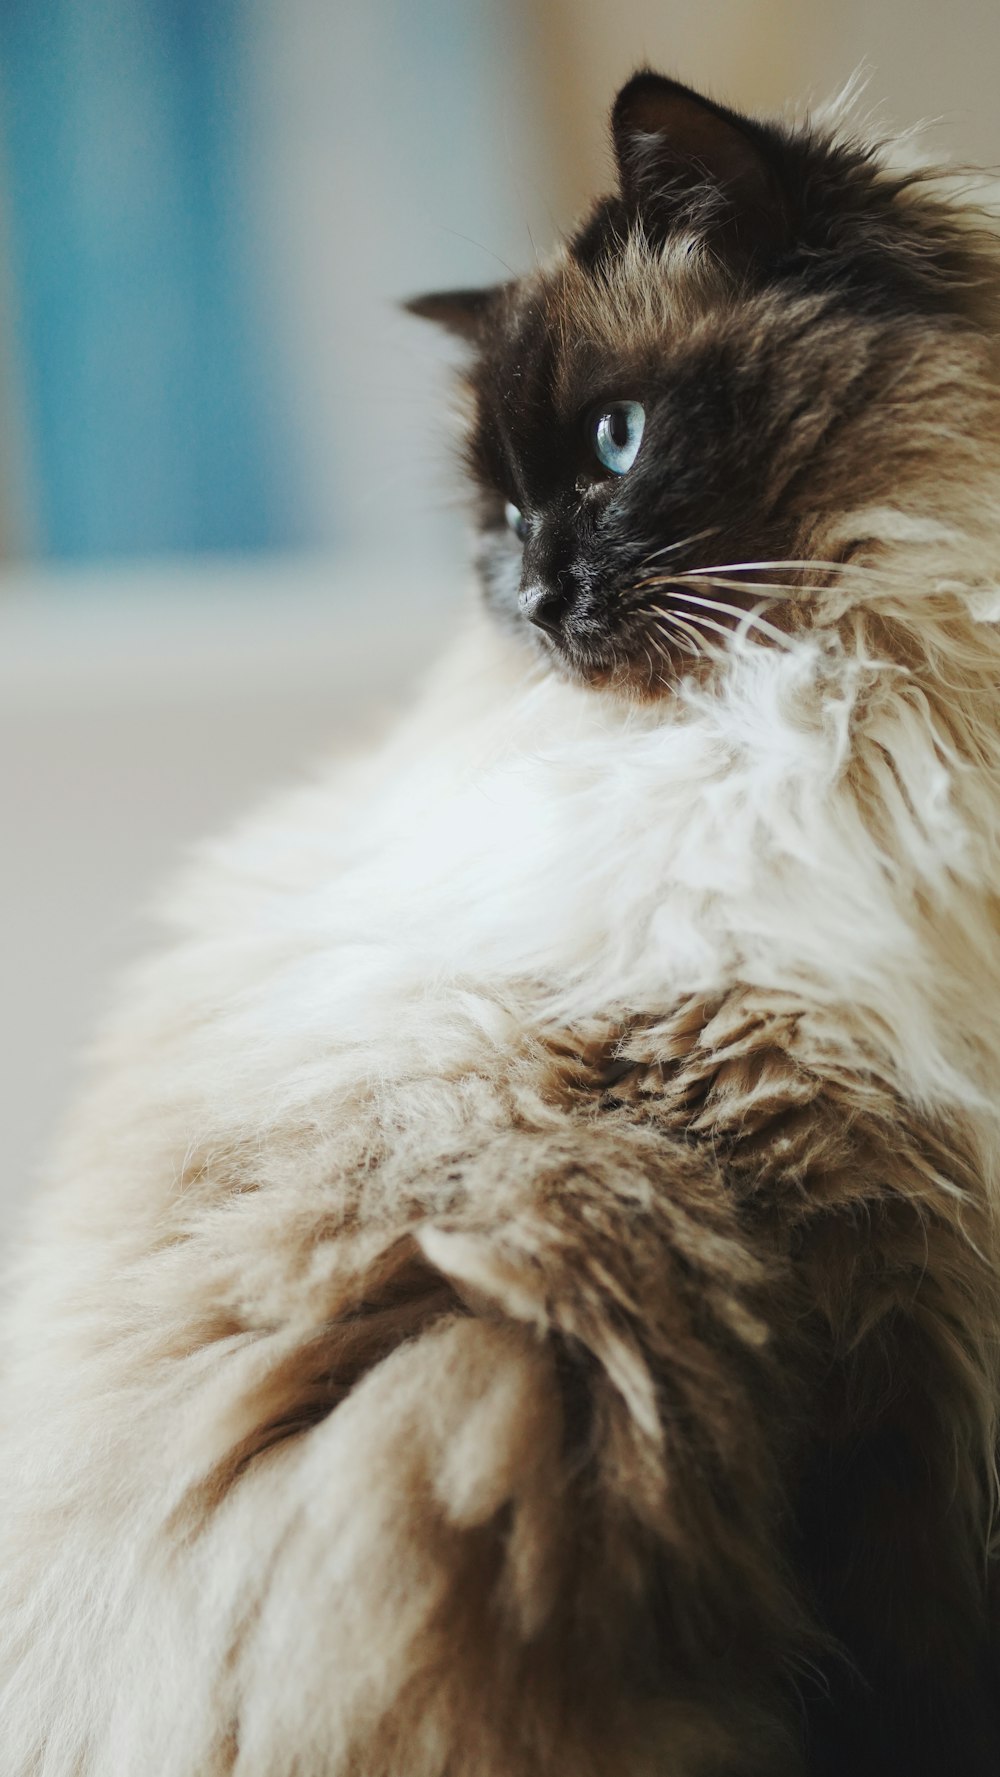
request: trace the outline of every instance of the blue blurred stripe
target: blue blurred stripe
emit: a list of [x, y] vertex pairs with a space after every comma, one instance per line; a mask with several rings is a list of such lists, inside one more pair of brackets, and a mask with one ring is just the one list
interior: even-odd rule
[[297, 541], [276, 440], [282, 430], [266, 334], [260, 320], [241, 154], [246, 125], [244, 0], [0, 0], [0, 85], [9, 231], [43, 555], [76, 558], [167, 550], [252, 549]]

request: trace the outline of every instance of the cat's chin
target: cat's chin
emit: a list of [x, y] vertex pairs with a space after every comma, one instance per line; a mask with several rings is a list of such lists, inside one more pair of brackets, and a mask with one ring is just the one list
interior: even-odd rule
[[678, 650], [658, 649], [655, 654], [629, 652], [623, 647], [604, 647], [584, 646], [570, 639], [544, 635], [537, 638], [537, 651], [551, 669], [568, 682], [630, 702], [652, 703], [671, 697], [682, 680], [707, 666], [707, 660], [700, 661]]

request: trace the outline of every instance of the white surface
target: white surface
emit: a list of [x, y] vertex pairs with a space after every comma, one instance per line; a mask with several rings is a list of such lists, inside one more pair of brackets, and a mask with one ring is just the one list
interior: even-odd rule
[[106, 999], [115, 970], [149, 940], [142, 910], [189, 843], [218, 829], [268, 790], [293, 779], [325, 753], [355, 747], [381, 728], [446, 638], [461, 604], [461, 576], [421, 576], [401, 562], [253, 561], [77, 573], [8, 575], [0, 581], [0, 1121], [3, 1132], [0, 1208], [12, 1209], [27, 1190], [70, 1094], [74, 1058]]

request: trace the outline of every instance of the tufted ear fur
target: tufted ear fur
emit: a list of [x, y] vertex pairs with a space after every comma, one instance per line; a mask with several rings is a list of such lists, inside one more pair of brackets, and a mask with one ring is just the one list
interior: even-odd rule
[[611, 127], [623, 201], [629, 214], [640, 221], [654, 240], [685, 224], [706, 228], [713, 247], [745, 258], [780, 248], [788, 238], [788, 219], [780, 178], [781, 143], [766, 130], [668, 78], [640, 71], [619, 92], [612, 111]]
[[499, 292], [499, 287], [484, 287], [429, 293], [406, 300], [402, 305], [406, 312], [435, 323], [454, 335], [470, 343], [475, 342]]

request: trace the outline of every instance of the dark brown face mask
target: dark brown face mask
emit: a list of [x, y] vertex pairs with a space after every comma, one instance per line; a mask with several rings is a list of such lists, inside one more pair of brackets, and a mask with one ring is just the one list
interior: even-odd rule
[[497, 287], [424, 295], [406, 306], [463, 339], [474, 415], [466, 450], [479, 519], [478, 563], [489, 606], [568, 675], [642, 697], [663, 695], [685, 673], [716, 658], [735, 627], [752, 627], [758, 640], [808, 620], [818, 543], [831, 518], [850, 504], [877, 501], [898, 485], [898, 457], [879, 406], [926, 351], [928, 336], [970, 323], [961, 231], [948, 211], [905, 178], [888, 175], [871, 149], [744, 118], [661, 76], [642, 71], [619, 92], [610, 121], [619, 183], [543, 270]]

